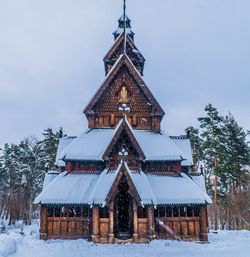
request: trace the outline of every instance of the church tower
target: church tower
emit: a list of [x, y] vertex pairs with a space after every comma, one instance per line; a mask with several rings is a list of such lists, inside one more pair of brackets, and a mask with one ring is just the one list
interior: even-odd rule
[[89, 128], [106, 128], [115, 127], [123, 117], [122, 109], [126, 107], [127, 117], [130, 124], [134, 129], [140, 129], [151, 130], [155, 132], [161, 132], [160, 123], [165, 113], [143, 80], [143, 72], [145, 59], [136, 46], [134, 42], [134, 34], [131, 29], [130, 20], [126, 15], [124, 9], [124, 13], [118, 21], [119, 25], [118, 29], [114, 32], [115, 40], [114, 44], [104, 58], [104, 63], [106, 76], [104, 81], [97, 92], [92, 98], [86, 107], [84, 113], [88, 120]]
[[134, 33], [131, 28], [131, 21], [126, 14], [125, 0], [123, 14], [118, 21], [118, 29], [113, 33], [115, 42], [104, 58], [105, 76], [104, 82], [100, 86], [83, 111], [88, 121], [88, 128], [76, 137], [65, 137], [60, 140], [57, 153], [56, 163], [58, 170], [49, 172], [45, 177], [43, 190], [34, 202], [41, 205], [41, 222], [40, 235], [41, 239], [51, 239], [62, 238], [66, 239], [85, 238], [96, 243], [116, 243], [125, 242], [144, 243], [154, 239], [175, 239], [207, 241], [208, 226], [207, 221], [207, 205], [212, 202], [206, 192], [202, 173], [190, 173], [193, 163], [190, 142], [185, 136], [170, 136], [161, 129], [161, 122], [165, 114], [143, 79], [143, 74], [145, 59], [135, 44]]

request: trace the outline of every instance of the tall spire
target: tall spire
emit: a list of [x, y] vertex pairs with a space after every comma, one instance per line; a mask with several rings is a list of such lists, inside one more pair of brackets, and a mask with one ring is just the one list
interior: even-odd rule
[[[113, 33], [115, 41], [119, 36], [120, 34], [124, 33], [124, 29], [126, 29], [126, 35], [129, 36], [133, 41], [134, 39], [134, 33], [131, 28], [131, 23], [130, 25], [131, 20], [128, 17], [126, 11], [126, 0], [123, 0], [123, 12], [121, 16], [118, 21], [118, 27]], [[123, 27], [126, 26], [126, 28]], [[124, 24], [125, 23], [127, 24]]]
[[126, 43], [127, 38], [126, 33], [126, 0], [124, 0], [123, 9], [123, 13], [124, 27], [124, 55], [126, 52], [126, 45], [127, 41]]

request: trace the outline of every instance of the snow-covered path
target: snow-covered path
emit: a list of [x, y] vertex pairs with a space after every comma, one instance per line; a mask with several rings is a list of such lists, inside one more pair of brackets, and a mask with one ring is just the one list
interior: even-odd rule
[[[168, 257], [202, 257], [250, 257], [250, 231], [221, 231], [217, 234], [210, 233], [210, 243], [206, 244], [193, 243], [189, 242], [165, 241], [166, 240], [157, 241], [153, 241], [149, 244], [143, 244], [135, 245], [131, 244], [119, 245], [97, 245], [81, 240], [62, 240], [46, 241], [38, 240], [38, 233], [36, 232], [29, 236], [30, 231], [25, 229], [27, 236], [20, 236], [15, 232], [11, 232], [9, 236], [4, 237], [15, 238], [16, 244], [16, 253], [9, 256], [16, 257], [86, 257], [94, 257], [98, 256], [105, 257]], [[8, 255], [1, 253], [1, 248], [0, 250], [0, 256], [6, 257]], [[0, 246], [1, 244], [1, 236], [0, 238]]]

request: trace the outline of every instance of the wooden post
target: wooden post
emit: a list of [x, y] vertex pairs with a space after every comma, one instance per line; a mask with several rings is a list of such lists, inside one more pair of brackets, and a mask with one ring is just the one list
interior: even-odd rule
[[88, 126], [90, 128], [94, 128], [95, 124], [95, 118], [94, 114], [90, 114], [88, 118], [89, 123]]
[[112, 201], [110, 205], [109, 214], [109, 243], [114, 243], [114, 202]]
[[133, 223], [134, 227], [133, 240], [134, 242], [138, 242], [138, 213], [137, 206], [135, 201], [133, 201]]
[[43, 205], [42, 204], [40, 211], [40, 217], [41, 215], [40, 222], [41, 222], [40, 225], [40, 239], [43, 240], [47, 240], [47, 207]]
[[205, 207], [201, 207], [200, 220], [200, 240], [203, 241], [208, 241], [208, 232], [207, 215], [207, 208]]
[[93, 206], [93, 230], [92, 241], [95, 243], [99, 243], [100, 239], [99, 230], [99, 207], [97, 206]]
[[133, 126], [137, 126], [137, 117], [138, 116], [134, 115], [132, 117], [132, 124]]
[[159, 117], [153, 117], [153, 130], [156, 132], [160, 132], [161, 128], [160, 120]]
[[147, 210], [148, 222], [148, 236], [149, 240], [155, 239], [156, 235], [155, 237], [155, 231], [154, 216], [154, 208], [153, 206], [149, 206]]
[[110, 120], [110, 125], [113, 126], [115, 125], [115, 116], [112, 112]]

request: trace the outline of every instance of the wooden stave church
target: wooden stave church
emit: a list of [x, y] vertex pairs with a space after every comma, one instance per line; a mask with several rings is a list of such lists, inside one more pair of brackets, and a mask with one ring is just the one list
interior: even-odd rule
[[118, 21], [118, 29], [113, 33], [115, 42], [104, 58], [105, 74], [105, 79], [94, 96], [87, 105], [84, 112], [88, 121], [88, 129], [76, 137], [65, 137], [60, 140], [56, 159], [57, 171], [51, 171], [46, 174], [42, 191], [35, 200], [35, 204], [41, 204], [40, 238], [45, 240], [52, 239], [74, 239], [85, 238], [96, 243], [114, 243], [125, 242], [144, 243], [154, 239], [174, 239], [208, 241], [208, 228], [207, 205], [212, 202], [206, 192], [204, 179], [201, 173], [191, 173], [193, 163], [190, 142], [185, 136], [170, 136], [161, 130], [161, 122], [165, 114], [163, 110], [143, 80], [143, 72], [145, 59], [134, 43], [134, 33], [131, 28], [131, 21], [124, 13]]

